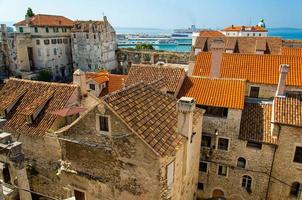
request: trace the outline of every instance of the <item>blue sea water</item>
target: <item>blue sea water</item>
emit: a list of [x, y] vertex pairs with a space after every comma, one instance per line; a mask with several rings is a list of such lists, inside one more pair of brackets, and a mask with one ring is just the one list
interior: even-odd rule
[[[122, 34], [138, 34], [159, 35], [170, 34], [174, 31], [171, 29], [167, 29], [147, 28], [124, 28], [116, 27], [116, 32]], [[269, 28], [269, 36], [278, 37], [280, 37], [284, 39], [287, 39], [302, 40], [302, 29], [290, 28]], [[170, 51], [183, 52], [187, 52], [191, 51], [191, 46], [185, 45], [163, 45], [159, 46], [154, 46], [155, 49], [159, 50]]]

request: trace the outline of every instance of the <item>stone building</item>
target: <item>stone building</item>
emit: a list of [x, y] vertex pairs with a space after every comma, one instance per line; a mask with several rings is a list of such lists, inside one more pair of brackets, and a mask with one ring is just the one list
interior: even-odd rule
[[20, 75], [24, 78], [30, 79], [35, 77], [39, 70], [45, 69], [51, 72], [54, 80], [65, 79], [70, 78], [72, 74], [71, 45], [70, 37], [71, 33], [71, 29], [73, 26], [73, 21], [65, 17], [52, 15], [39, 14], [25, 19], [15, 24], [16, 33], [10, 34], [9, 48], [10, 50], [10, 70], [13, 72], [18, 72], [14, 75]]
[[103, 21], [76, 21], [72, 30], [72, 47], [73, 61], [73, 65], [75, 69], [80, 69], [84, 71], [94, 71], [100, 69], [112, 70], [117, 68], [116, 50], [117, 50], [116, 34], [114, 29], [108, 21], [106, 16]]
[[7, 34], [7, 29], [6, 25], [2, 24], [0, 24], [0, 83], [2, 82], [4, 78], [5, 78], [9, 75], [9, 71], [8, 67], [9, 63], [8, 58], [8, 51]]

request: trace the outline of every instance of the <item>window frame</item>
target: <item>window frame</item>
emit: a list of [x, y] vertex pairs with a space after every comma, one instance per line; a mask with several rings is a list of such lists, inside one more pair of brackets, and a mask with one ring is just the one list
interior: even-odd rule
[[[197, 186], [197, 190], [200, 191], [204, 191], [204, 183], [200, 182], [198, 182]], [[200, 187], [198, 186], [202, 185], [202, 189], [200, 189]]]
[[38, 30], [38, 27], [34, 27], [34, 32], [36, 33], [40, 32]]
[[204, 133], [202, 133], [202, 138], [204, 137], [209, 137], [210, 139], [210, 145], [209, 146], [207, 145], [203, 145], [203, 140], [204, 142], [203, 138], [201, 141], [201, 147], [210, 148], [212, 148], [212, 136], [208, 134]]
[[49, 33], [49, 27], [45, 27], [45, 32], [48, 33]]
[[[249, 148], [257, 150], [262, 150], [262, 143], [253, 141], [247, 141], [246, 146], [246, 148]], [[260, 146], [257, 146], [258, 145]]]
[[49, 39], [44, 39], [44, 45], [49, 45], [50, 43]]
[[[230, 148], [230, 138], [226, 137], [224, 137], [218, 136], [217, 139], [216, 145], [216, 149], [219, 150], [228, 152]], [[226, 150], [224, 149], [219, 148], [219, 139], [228, 140], [228, 145]]]
[[[204, 161], [200, 161], [199, 163], [199, 172], [204, 173], [208, 173], [209, 169], [209, 163]], [[201, 169], [200, 165], [201, 167], [201, 163], [207, 164], [206, 165], [206, 170], [205, 171], [201, 171], [200, 169]]]
[[[168, 165], [167, 163], [166, 170], [166, 180], [167, 186], [170, 190], [171, 189], [175, 181], [175, 160], [171, 161]], [[173, 171], [171, 172], [172, 174], [172, 180], [170, 183], [168, 176], [169, 178], [169, 166], [173, 166]]]
[[[110, 115], [106, 115], [98, 114], [96, 116], [96, 128], [99, 133], [103, 135], [109, 135], [111, 132], [111, 125], [110, 121], [111, 123]], [[101, 124], [100, 117], [107, 117], [108, 129], [108, 131], [102, 130], [101, 129]]]
[[[260, 91], [260, 87], [259, 86], [251, 85], [249, 91], [249, 98], [259, 98]], [[257, 97], [255, 97], [251, 95], [252, 89], [253, 88], [258, 88], [258, 90]]]
[[[247, 190], [248, 192], [248, 190], [252, 190], [253, 184], [253, 180], [252, 176], [245, 174], [241, 177], [241, 187]], [[251, 187], [247, 187], [248, 184], [250, 184], [250, 186]], [[245, 184], [243, 184], [243, 182], [245, 179]], [[250, 181], [250, 183], [248, 182]]]
[[24, 33], [24, 28], [23, 27], [19, 27], [19, 31], [20, 33]]
[[[292, 183], [290, 187], [290, 191], [289, 194], [290, 196], [295, 198], [298, 199], [300, 198], [301, 192], [301, 183], [297, 181], [296, 181]], [[293, 186], [295, 185], [293, 184], [298, 184], [299, 187], [298, 188], [296, 187], [294, 188], [295, 190], [295, 194], [293, 191]]]
[[[242, 169], [246, 169], [247, 163], [246, 159], [243, 157], [238, 157], [237, 160], [236, 167]], [[240, 159], [244, 159], [244, 167], [242, 167], [238, 166], [239, 160]]]
[[[224, 177], [228, 177], [228, 173], [229, 167], [226, 165], [222, 164], [218, 164], [217, 167], [217, 175], [220, 176]], [[226, 167], [226, 174], [225, 175], [223, 174], [219, 174], [219, 168], [222, 167]]]
[[[293, 163], [301, 165], [302, 163], [302, 146], [298, 145], [295, 145], [294, 148], [294, 152], [292, 161]], [[301, 162], [297, 161], [296, 158], [296, 154], [298, 147], [300, 149], [301, 153], [300, 152], [301, 156]]]
[[41, 43], [39, 39], [36, 39], [36, 45], [40, 45]]

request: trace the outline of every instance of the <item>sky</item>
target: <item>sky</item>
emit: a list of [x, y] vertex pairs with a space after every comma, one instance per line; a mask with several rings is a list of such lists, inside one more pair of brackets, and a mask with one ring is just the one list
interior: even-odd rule
[[35, 13], [62, 15], [71, 19], [92, 20], [102, 19], [104, 13], [113, 26], [118, 27], [160, 28], [165, 29], [186, 28], [193, 24], [200, 28], [210, 28], [214, 29], [221, 28], [232, 25], [253, 25], [258, 23], [259, 19], [264, 18], [268, 27], [274, 28], [279, 27], [283, 27], [302, 28], [302, 0], [0, 0], [0, 22], [14, 22], [22, 20], [28, 7], [31, 7]]

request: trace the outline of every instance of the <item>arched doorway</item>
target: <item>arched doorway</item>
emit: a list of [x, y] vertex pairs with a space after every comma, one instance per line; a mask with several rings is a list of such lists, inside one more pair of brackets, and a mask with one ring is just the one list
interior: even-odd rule
[[219, 189], [215, 189], [212, 194], [212, 198], [219, 199], [225, 199], [224, 196], [224, 192], [223, 191]]

